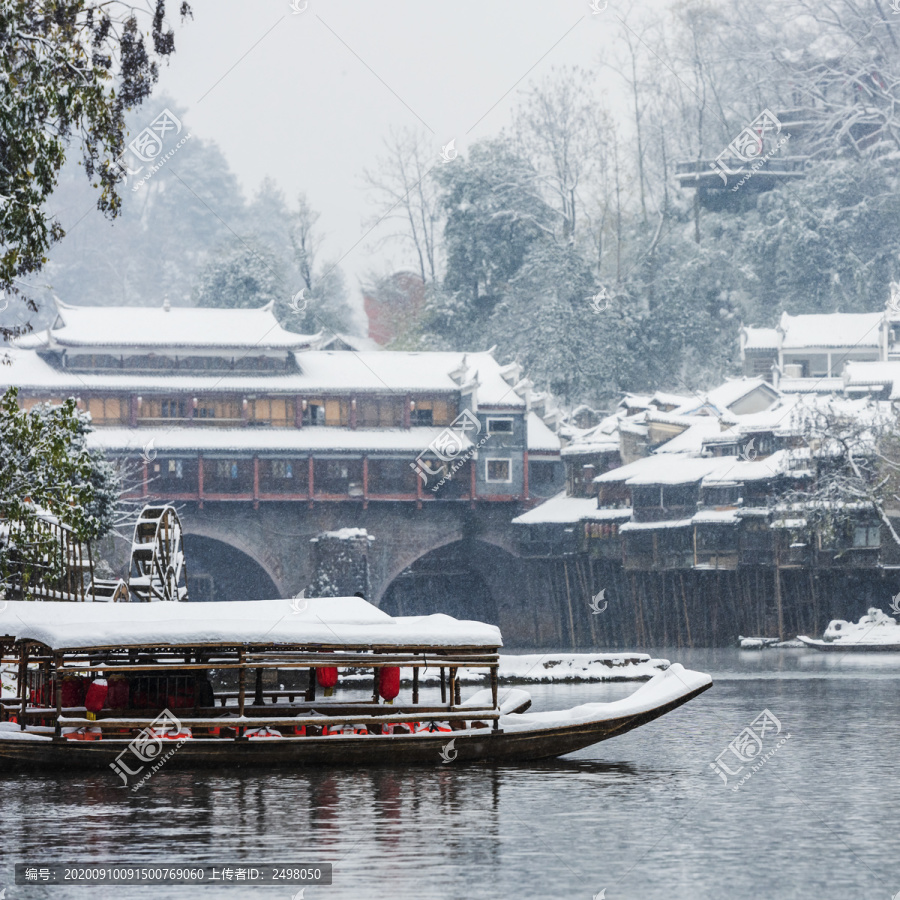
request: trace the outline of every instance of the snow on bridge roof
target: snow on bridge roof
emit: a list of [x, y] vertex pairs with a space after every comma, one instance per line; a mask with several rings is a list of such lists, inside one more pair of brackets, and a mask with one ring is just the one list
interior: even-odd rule
[[0, 366], [0, 385], [13, 384], [22, 388], [54, 394], [96, 391], [180, 392], [194, 395], [208, 391], [227, 392], [323, 394], [330, 391], [366, 393], [458, 393], [462, 387], [449, 375], [460, 367], [465, 357], [469, 375], [478, 380], [476, 395], [479, 406], [522, 409], [525, 402], [502, 377], [499, 365], [489, 353], [372, 351], [359, 353], [351, 351], [307, 351], [294, 354], [301, 369], [297, 373], [208, 375], [189, 373], [167, 374], [143, 371], [124, 372], [116, 371], [86, 372], [55, 368], [33, 350], [11, 347], [7, 351], [11, 365]]
[[[352, 429], [334, 426], [322, 426], [310, 428], [259, 428], [171, 427], [163, 425], [157, 428], [136, 429], [111, 427], [98, 428], [87, 436], [89, 446], [102, 448], [108, 452], [136, 454], [151, 441], [157, 453], [200, 452], [210, 453], [236, 451], [246, 452], [303, 453], [314, 451], [358, 452], [367, 450], [384, 452], [421, 453], [445, 430], [438, 427], [415, 427], [407, 429]], [[453, 431], [464, 451], [474, 446], [466, 435]]]
[[333, 389], [352, 390], [359, 392], [376, 392], [408, 390], [448, 392], [459, 392], [461, 385], [450, 374], [462, 371], [465, 362], [465, 374], [461, 376], [463, 384], [471, 380], [477, 381], [477, 396], [479, 405], [523, 408], [525, 404], [523, 399], [503, 377], [500, 365], [489, 352], [469, 353], [437, 351], [382, 351], [373, 352], [313, 351], [298, 353], [296, 359], [301, 369], [298, 385], [309, 391]]
[[[72, 306], [57, 301], [60, 325], [51, 329], [52, 343], [65, 348], [105, 348], [162, 349], [191, 347], [208, 349], [214, 348], [297, 349], [309, 346], [317, 336], [292, 333], [281, 327], [274, 316], [271, 303], [255, 309], [198, 308], [163, 305], [156, 307], [87, 307]], [[22, 346], [33, 346], [33, 339]]]
[[415, 617], [392, 617], [359, 597], [195, 603], [115, 603], [9, 602], [0, 613], [0, 634], [37, 641], [54, 649], [104, 647], [189, 646], [218, 643], [279, 644], [320, 644], [333, 646], [430, 647], [472, 646], [489, 648], [503, 645], [499, 629], [485, 623], [455, 619], [443, 614]]

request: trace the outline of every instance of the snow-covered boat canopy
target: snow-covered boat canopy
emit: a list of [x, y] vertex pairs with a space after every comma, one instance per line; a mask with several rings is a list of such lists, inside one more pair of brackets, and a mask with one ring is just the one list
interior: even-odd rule
[[393, 617], [359, 597], [259, 600], [253, 601], [185, 603], [67, 603], [31, 601], [8, 602], [0, 612], [0, 634], [18, 641], [34, 641], [55, 650], [175, 646], [194, 647], [205, 645], [295, 645], [353, 649], [372, 648], [497, 648], [503, 645], [498, 627], [475, 621], [459, 620], [443, 614], [413, 617]]

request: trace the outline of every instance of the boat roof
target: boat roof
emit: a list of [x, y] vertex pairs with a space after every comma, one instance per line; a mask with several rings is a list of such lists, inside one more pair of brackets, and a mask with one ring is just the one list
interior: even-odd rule
[[30, 601], [8, 602], [0, 613], [0, 635], [38, 642], [54, 650], [71, 649], [252, 644], [317, 645], [352, 648], [383, 647], [387, 648], [456, 647], [498, 648], [503, 642], [498, 627], [475, 621], [459, 620], [443, 614], [411, 617], [393, 617], [359, 597], [340, 597], [257, 601], [158, 603], [77, 603]]

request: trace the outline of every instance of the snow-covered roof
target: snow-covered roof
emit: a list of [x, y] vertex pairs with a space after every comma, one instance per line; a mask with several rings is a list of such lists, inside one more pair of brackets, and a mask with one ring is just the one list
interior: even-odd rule
[[98, 603], [8, 602], [0, 614], [0, 634], [37, 641], [53, 649], [176, 645], [191, 646], [207, 643], [321, 644], [335, 646], [458, 646], [497, 647], [503, 645], [499, 629], [490, 624], [460, 620], [441, 614], [413, 617], [392, 617], [359, 597], [295, 599], [201, 603]]
[[787, 350], [814, 348], [845, 347], [878, 347], [881, 339], [881, 327], [884, 320], [884, 312], [873, 313], [850, 313], [809, 314], [792, 316], [783, 312], [779, 325], [779, 330], [782, 334], [782, 349]]
[[900, 399], [900, 361], [888, 361], [886, 362], [848, 362], [844, 368], [843, 381], [845, 388], [851, 390], [862, 387], [869, 388], [877, 388], [889, 386], [891, 390], [890, 395], [891, 400]]
[[[169, 427], [162, 425], [157, 428], [134, 429], [115, 427], [98, 428], [87, 436], [88, 446], [101, 448], [108, 452], [137, 454], [152, 441], [153, 449], [158, 453], [198, 452], [209, 453], [234, 451], [284, 454], [322, 451], [351, 452], [373, 451], [377, 452], [422, 453], [445, 430], [438, 427], [415, 427], [407, 429], [353, 429], [329, 426], [300, 428], [265, 428]], [[466, 435], [455, 431], [463, 451], [473, 446]]]
[[693, 521], [690, 517], [686, 519], [653, 521], [651, 522], [626, 522], [620, 528], [620, 532], [624, 533], [665, 529], [671, 529], [682, 528], [692, 526]]
[[559, 453], [560, 449], [560, 439], [544, 422], [534, 411], [529, 411], [527, 415], [527, 448], [529, 452], [540, 452]]
[[744, 350], [777, 350], [779, 346], [780, 335], [777, 329], [773, 328], [761, 328], [749, 326], [743, 329], [744, 339]]
[[[302, 373], [297, 382], [298, 388], [306, 391], [351, 390], [358, 392], [413, 391], [457, 392], [468, 383], [475, 383], [478, 406], [524, 408], [525, 402], [503, 378], [500, 365], [489, 352], [470, 353], [435, 351], [380, 351], [352, 353], [340, 351], [306, 351], [295, 356]], [[458, 382], [451, 375], [460, 373]]]
[[673, 485], [699, 482], [707, 476], [718, 470], [725, 471], [733, 467], [738, 458], [734, 456], [704, 458], [685, 455], [666, 454], [645, 457], [627, 465], [603, 474], [594, 479], [594, 483], [623, 483], [634, 486], [651, 485]]
[[[678, 408], [671, 411], [666, 415], [673, 416], [685, 416], [696, 415], [705, 409], [707, 415], [716, 412], [723, 413], [753, 392], [761, 390], [770, 396], [770, 402], [775, 402], [778, 395], [777, 391], [762, 378], [746, 378], [730, 379], [704, 394], [699, 394]], [[653, 414], [653, 419], [657, 418], [659, 414]]]
[[531, 510], [513, 519], [513, 524], [529, 525], [552, 524], [574, 524], [581, 520], [606, 521], [629, 519], [632, 514], [631, 508], [614, 508], [598, 509], [596, 499], [569, 497], [563, 491]]
[[44, 392], [53, 395], [100, 391], [126, 391], [142, 393], [167, 392], [201, 394], [205, 391], [227, 392], [316, 394], [329, 392], [439, 394], [458, 394], [462, 388], [451, 376], [465, 357], [473, 378], [477, 372], [476, 398], [480, 407], [523, 409], [525, 402], [501, 377], [498, 363], [487, 353], [371, 351], [358, 353], [350, 351], [307, 351], [294, 354], [301, 371], [295, 373], [210, 375], [137, 371], [103, 371], [81, 372], [55, 368], [33, 350], [10, 347], [7, 351], [10, 365], [0, 366], [0, 386], [15, 385], [23, 389]]
[[[309, 346], [318, 336], [292, 333], [282, 328], [273, 314], [272, 303], [256, 309], [202, 308], [170, 306], [166, 304], [156, 307], [78, 307], [57, 301], [58, 321], [50, 329], [50, 345], [65, 348], [126, 348], [130, 350], [163, 350], [181, 348], [224, 349], [269, 349], [294, 350]], [[30, 336], [18, 343], [22, 346], [36, 346], [39, 341], [46, 343], [46, 334]]]
[[781, 393], [795, 393], [810, 394], [814, 393], [825, 394], [832, 394], [840, 392], [843, 386], [843, 379], [839, 377], [811, 377], [807, 378], [780, 378], [778, 386]]
[[722, 433], [720, 422], [715, 418], [706, 416], [698, 419], [683, 432], [658, 447], [655, 452], [659, 454], [682, 453], [690, 453], [699, 454], [702, 450], [704, 442], [711, 436], [717, 436]]
[[597, 512], [597, 502], [595, 498], [585, 498], [567, 497], [564, 490], [531, 510], [513, 519], [511, 523], [525, 525], [548, 524], [565, 524], [577, 522], [591, 512]]
[[568, 445], [562, 449], [561, 456], [572, 456], [610, 452], [617, 452], [619, 448], [619, 440], [618, 429], [622, 418], [618, 415], [608, 415], [595, 426], [576, 434]]

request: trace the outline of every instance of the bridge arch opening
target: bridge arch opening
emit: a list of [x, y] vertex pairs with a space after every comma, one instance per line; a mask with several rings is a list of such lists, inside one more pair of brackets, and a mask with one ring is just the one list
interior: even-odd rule
[[506, 599], [502, 596], [506, 558], [513, 559], [511, 555], [496, 547], [477, 540], [466, 539], [449, 544], [426, 553], [396, 576], [384, 592], [379, 607], [389, 614], [409, 616], [442, 613], [463, 619], [473, 619], [497, 625], [500, 621], [501, 607]]
[[188, 597], [191, 602], [217, 601], [256, 600], [274, 599], [280, 596], [275, 583], [266, 570], [247, 554], [225, 542], [204, 536], [186, 534], [184, 540], [187, 574]]

